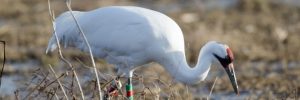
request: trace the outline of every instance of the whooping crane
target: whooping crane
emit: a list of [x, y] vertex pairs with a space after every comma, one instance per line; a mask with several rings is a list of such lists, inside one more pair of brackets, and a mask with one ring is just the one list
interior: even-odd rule
[[[86, 12], [72, 11], [81, 26], [90, 44], [93, 53], [95, 57], [104, 59], [109, 63], [114, 64], [118, 70], [117, 75], [124, 75], [131, 80], [133, 71], [139, 66], [152, 62], [156, 62], [163, 66], [177, 81], [188, 84], [194, 84], [205, 79], [209, 71], [211, 65], [213, 61], [221, 62], [220, 63], [227, 73], [234, 89], [235, 93], [238, 94], [238, 87], [235, 75], [233, 63], [233, 54], [228, 46], [219, 42], [211, 41], [205, 44], [200, 51], [198, 58], [198, 61], [195, 67], [191, 68], [187, 63], [185, 54], [183, 33], [178, 25], [169, 17], [159, 12], [139, 7], [125, 6], [113, 6], [109, 7], [105, 7]], [[74, 47], [86, 52], [88, 52], [88, 48], [85, 44], [73, 19], [69, 11], [62, 14], [55, 20], [56, 24], [56, 30], [60, 44], [64, 45], [64, 47]], [[54, 51], [57, 47], [54, 34], [50, 39], [46, 53]]]

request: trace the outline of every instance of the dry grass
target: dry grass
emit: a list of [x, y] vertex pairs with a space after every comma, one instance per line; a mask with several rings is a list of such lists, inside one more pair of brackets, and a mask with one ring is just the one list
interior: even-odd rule
[[[230, 45], [239, 60], [247, 61], [248, 60], [265, 60], [270, 61], [279, 60], [282, 58], [279, 54], [281, 51], [279, 47], [282, 41], [287, 53], [284, 55], [289, 60], [295, 61], [300, 60], [300, 53], [296, 51], [300, 48], [298, 44], [300, 42], [298, 38], [299, 36], [298, 31], [300, 30], [298, 20], [300, 19], [299, 8], [283, 6], [270, 3], [257, 4], [257, 2], [251, 2], [248, 0], [243, 0], [249, 2], [244, 2], [233, 8], [226, 10], [219, 10], [203, 11], [198, 9], [186, 8], [185, 10], [174, 12], [164, 12], [167, 14], [179, 23], [185, 34], [186, 45], [188, 46], [187, 53], [196, 54], [204, 43], [210, 40], [215, 40], [224, 42]], [[44, 49], [47, 44], [49, 36], [51, 35], [51, 22], [47, 12], [47, 2], [34, 0], [32, 2], [28, 2], [19, 0], [4, 0], [1, 7], [0, 12], [1, 27], [0, 28], [0, 39], [3, 40], [8, 41], [8, 48], [9, 59], [19, 61], [30, 59], [40, 59]], [[88, 10], [102, 6], [112, 5], [116, 3], [115, 5], [123, 5], [127, 4], [134, 5], [139, 5], [132, 2], [126, 2], [108, 1], [105, 3], [98, 1], [90, 0], [86, 1], [89, 6], [83, 4], [76, 0], [74, 0], [73, 3], [74, 9]], [[62, 12], [67, 10], [63, 1], [53, 1], [55, 15], [58, 15]], [[282, 33], [288, 35], [283, 41], [277, 36]], [[192, 16], [192, 22], [186, 21], [187, 16]], [[195, 57], [191, 55], [191, 62]], [[12, 4], [19, 7], [10, 7]], [[37, 51], [32, 54], [31, 50]], [[12, 9], [4, 9], [6, 7]], [[31, 41], [35, 39], [35, 43]]]
[[[190, 6], [186, 6], [181, 2], [176, 2], [171, 0], [153, 1], [148, 2], [132, 0], [112, 0], [108, 1], [98, 0], [88, 0], [83, 3], [79, 0], [72, 0], [72, 6], [74, 10], [90, 10], [98, 7], [112, 5], [136, 5], [162, 11], [176, 21], [183, 30], [186, 44], [186, 52], [188, 57], [188, 61], [194, 65], [200, 48], [203, 44], [210, 40], [215, 40], [227, 43], [233, 50], [236, 60], [236, 69], [238, 82], [240, 85], [241, 95], [246, 94], [242, 99], [292, 99], [299, 98], [300, 94], [299, 78], [300, 72], [299, 66], [300, 54], [300, 39], [300, 8], [287, 6], [270, 2], [270, 0], [243, 0], [235, 6], [225, 10], [216, 9], [210, 10], [204, 10], [192, 3], [186, 3]], [[44, 53], [52, 28], [51, 21], [48, 13], [47, 0], [2, 0], [0, 6], [0, 40], [6, 41], [7, 45], [7, 62], [10, 64], [18, 62], [25, 62], [29, 60], [37, 60], [42, 68], [30, 75], [31, 79], [22, 81], [25, 85], [18, 89], [13, 96], [2, 96], [0, 99], [11, 99], [36, 98], [34, 99], [43, 98], [49, 99], [54, 98], [64, 98], [63, 93], [59, 88], [57, 78], [50, 74], [46, 68], [49, 63], [54, 64], [54, 68], [57, 72], [62, 84], [66, 89], [66, 94], [71, 98], [79, 99], [81, 96], [78, 90], [78, 86], [74, 85], [74, 78], [72, 73], [69, 73], [70, 69], [60, 68], [67, 65], [63, 65], [58, 59], [58, 55], [47, 57]], [[174, 82], [170, 75], [166, 73], [163, 68], [155, 64], [151, 64], [136, 71], [137, 74], [134, 80], [136, 94], [134, 98], [145, 99], [153, 99], [157, 98], [168, 99], [205, 99], [209, 94], [210, 87], [212, 87], [214, 79], [210, 78], [206, 81], [193, 86], [187, 86], [180, 83]], [[64, 53], [65, 57], [70, 60], [76, 70], [81, 70], [78, 73], [79, 78], [85, 79], [84, 77], [93, 75], [87, 75], [91, 69], [82, 64], [90, 61], [87, 55], [74, 50], [66, 50]], [[221, 77], [215, 84], [212, 97], [219, 93], [234, 93], [226, 75], [220, 69], [213, 67], [211, 72], [217, 71], [221, 74], [210, 74], [208, 75]], [[99, 59], [95, 65], [100, 66], [97, 70], [104, 74], [100, 75], [102, 84], [106, 83], [115, 77], [112, 67]], [[95, 78], [84, 82], [82, 87], [85, 92], [86, 98], [96, 99], [96, 95]], [[52, 3], [56, 15], [68, 10], [63, 0], [53, 0]], [[179, 10], [172, 10], [169, 12], [164, 10], [160, 10], [160, 5], [177, 4]], [[289, 66], [284, 70], [276, 66]], [[125, 99], [122, 96], [112, 98]], [[79, 62], [75, 59], [79, 59], [82, 63]], [[105, 86], [102, 90], [105, 91]]]

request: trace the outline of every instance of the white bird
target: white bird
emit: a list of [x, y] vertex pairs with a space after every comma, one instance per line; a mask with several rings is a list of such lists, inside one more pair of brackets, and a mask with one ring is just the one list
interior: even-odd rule
[[[72, 11], [81, 26], [90, 44], [92, 52], [96, 58], [104, 59], [109, 63], [114, 64], [118, 71], [118, 75], [125, 75], [130, 79], [134, 70], [139, 66], [152, 62], [156, 62], [163, 66], [176, 80], [186, 84], [194, 84], [205, 79], [210, 69], [212, 62], [217, 61], [224, 67], [230, 79], [235, 92], [238, 94], [238, 87], [232, 62], [233, 60], [233, 55], [230, 49], [227, 45], [218, 42], [212, 41], [205, 44], [200, 51], [198, 58], [198, 61], [195, 67], [190, 67], [187, 62], [186, 59], [183, 34], [179, 26], [169, 17], [159, 12], [139, 7], [125, 6], [113, 6], [100, 8], [90, 11], [83, 12], [77, 11]], [[62, 14], [55, 20], [56, 24], [56, 30], [60, 43], [66, 47], [74, 47], [86, 52], [88, 52], [88, 48], [85, 44], [73, 19], [69, 11]], [[57, 46], [54, 34], [50, 39], [46, 52], [53, 52], [57, 47]]]

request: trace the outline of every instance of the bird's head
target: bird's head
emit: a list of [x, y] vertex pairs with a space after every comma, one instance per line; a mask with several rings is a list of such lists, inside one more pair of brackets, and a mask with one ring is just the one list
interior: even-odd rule
[[232, 85], [236, 94], [239, 94], [237, 81], [236, 78], [234, 68], [233, 62], [234, 58], [233, 54], [230, 48], [225, 44], [220, 43], [216, 42], [214, 43], [215, 48], [212, 52], [212, 53], [214, 57], [223, 67], [227, 73], [231, 82]]

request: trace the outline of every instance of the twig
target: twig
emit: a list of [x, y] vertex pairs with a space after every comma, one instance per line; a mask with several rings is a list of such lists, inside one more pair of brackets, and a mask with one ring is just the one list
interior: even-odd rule
[[72, 79], [70, 87], [70, 92], [69, 92], [71, 95], [73, 97], [75, 93], [74, 92], [74, 74], [72, 74]]
[[27, 86], [25, 90], [28, 90], [30, 87], [29, 86], [34, 83], [33, 82], [37, 77], [38, 79], [38, 75], [35, 73], [41, 69], [39, 67], [38, 69], [34, 71], [33, 75], [32, 76], [34, 77], [32, 77], [30, 82], [26, 84]]
[[60, 100], [56, 93], [55, 92], [55, 96], [57, 100]]
[[56, 42], [58, 47], [58, 51], [60, 56], [60, 59], [64, 62], [68, 64], [75, 76], [79, 89], [80, 90], [82, 99], [84, 100], [85, 96], [84, 98], [84, 94], [81, 86], [80, 83], [79, 79], [75, 70], [73, 67], [73, 65], [67, 60], [66, 60], [62, 54], [61, 48], [60, 46], [58, 37], [56, 31], [56, 26], [55, 19], [53, 11], [51, 11], [51, 8], [50, 1], [48, 0], [49, 11], [49, 15], [50, 14], [53, 26], [54, 36], [55, 34]]
[[14, 91], [15, 96], [15, 100], [20, 100], [19, 95], [19, 90], [15, 90], [17, 91]]
[[55, 22], [55, 16], [53, 12], [52, 10], [51, 12], [52, 8], [51, 10], [51, 5], [50, 0], [48, 0], [48, 6], [49, 14], [51, 18], [52, 23], [54, 20]]
[[212, 85], [208, 98], [207, 96], [207, 100], [209, 100], [209, 99], [211, 96], [213, 90], [216, 82], [217, 82], [218, 77], [216, 77], [215, 81], [214, 79], [213, 87]]
[[69, 100], [69, 99], [63, 87], [63, 86], [60, 81], [59, 78], [53, 69], [51, 65], [49, 65], [49, 67], [51, 70], [51, 71], [54, 75], [58, 83], [59, 84], [62, 91], [66, 99]]
[[1, 89], [2, 77], [4, 69], [5, 65], [4, 67], [6, 61], [5, 48], [5, 46], [6, 42], [4, 41], [0, 41], [3, 45], [3, 53], [4, 51], [3, 56], [2, 68], [0, 74], [0, 87]]
[[97, 82], [98, 89], [99, 93], [100, 99], [102, 99], [101, 89], [100, 82], [98, 75], [97, 69], [96, 66], [93, 55], [91, 48], [87, 39], [83, 31], [80, 26], [80, 25], [76, 19], [72, 11], [71, 6], [71, 0], [67, 0], [66, 2], [67, 8], [68, 6], [69, 11], [71, 14], [74, 20], [75, 21], [78, 28], [81, 34], [85, 41], [86, 46], [87, 45], [89, 51], [91, 62], [92, 60], [92, 65], [93, 65], [96, 78]]
[[45, 85], [45, 88], [41, 89], [42, 92], [46, 87], [48, 87], [54, 83], [59, 79], [64, 76], [66, 75], [64, 74], [61, 75], [51, 82], [50, 83]]
[[53, 88], [53, 92], [52, 95], [49, 100], [53, 100], [53, 97], [56, 97], [57, 100], [59, 100], [56, 93], [57, 89], [58, 88]]
[[25, 96], [24, 100], [27, 100], [30, 95], [36, 90], [39, 88], [37, 87], [40, 87], [45, 80], [46, 82], [46, 80], [48, 76], [48, 74], [47, 74], [40, 83], [36, 86], [35, 87], [32, 91], [31, 91]]

